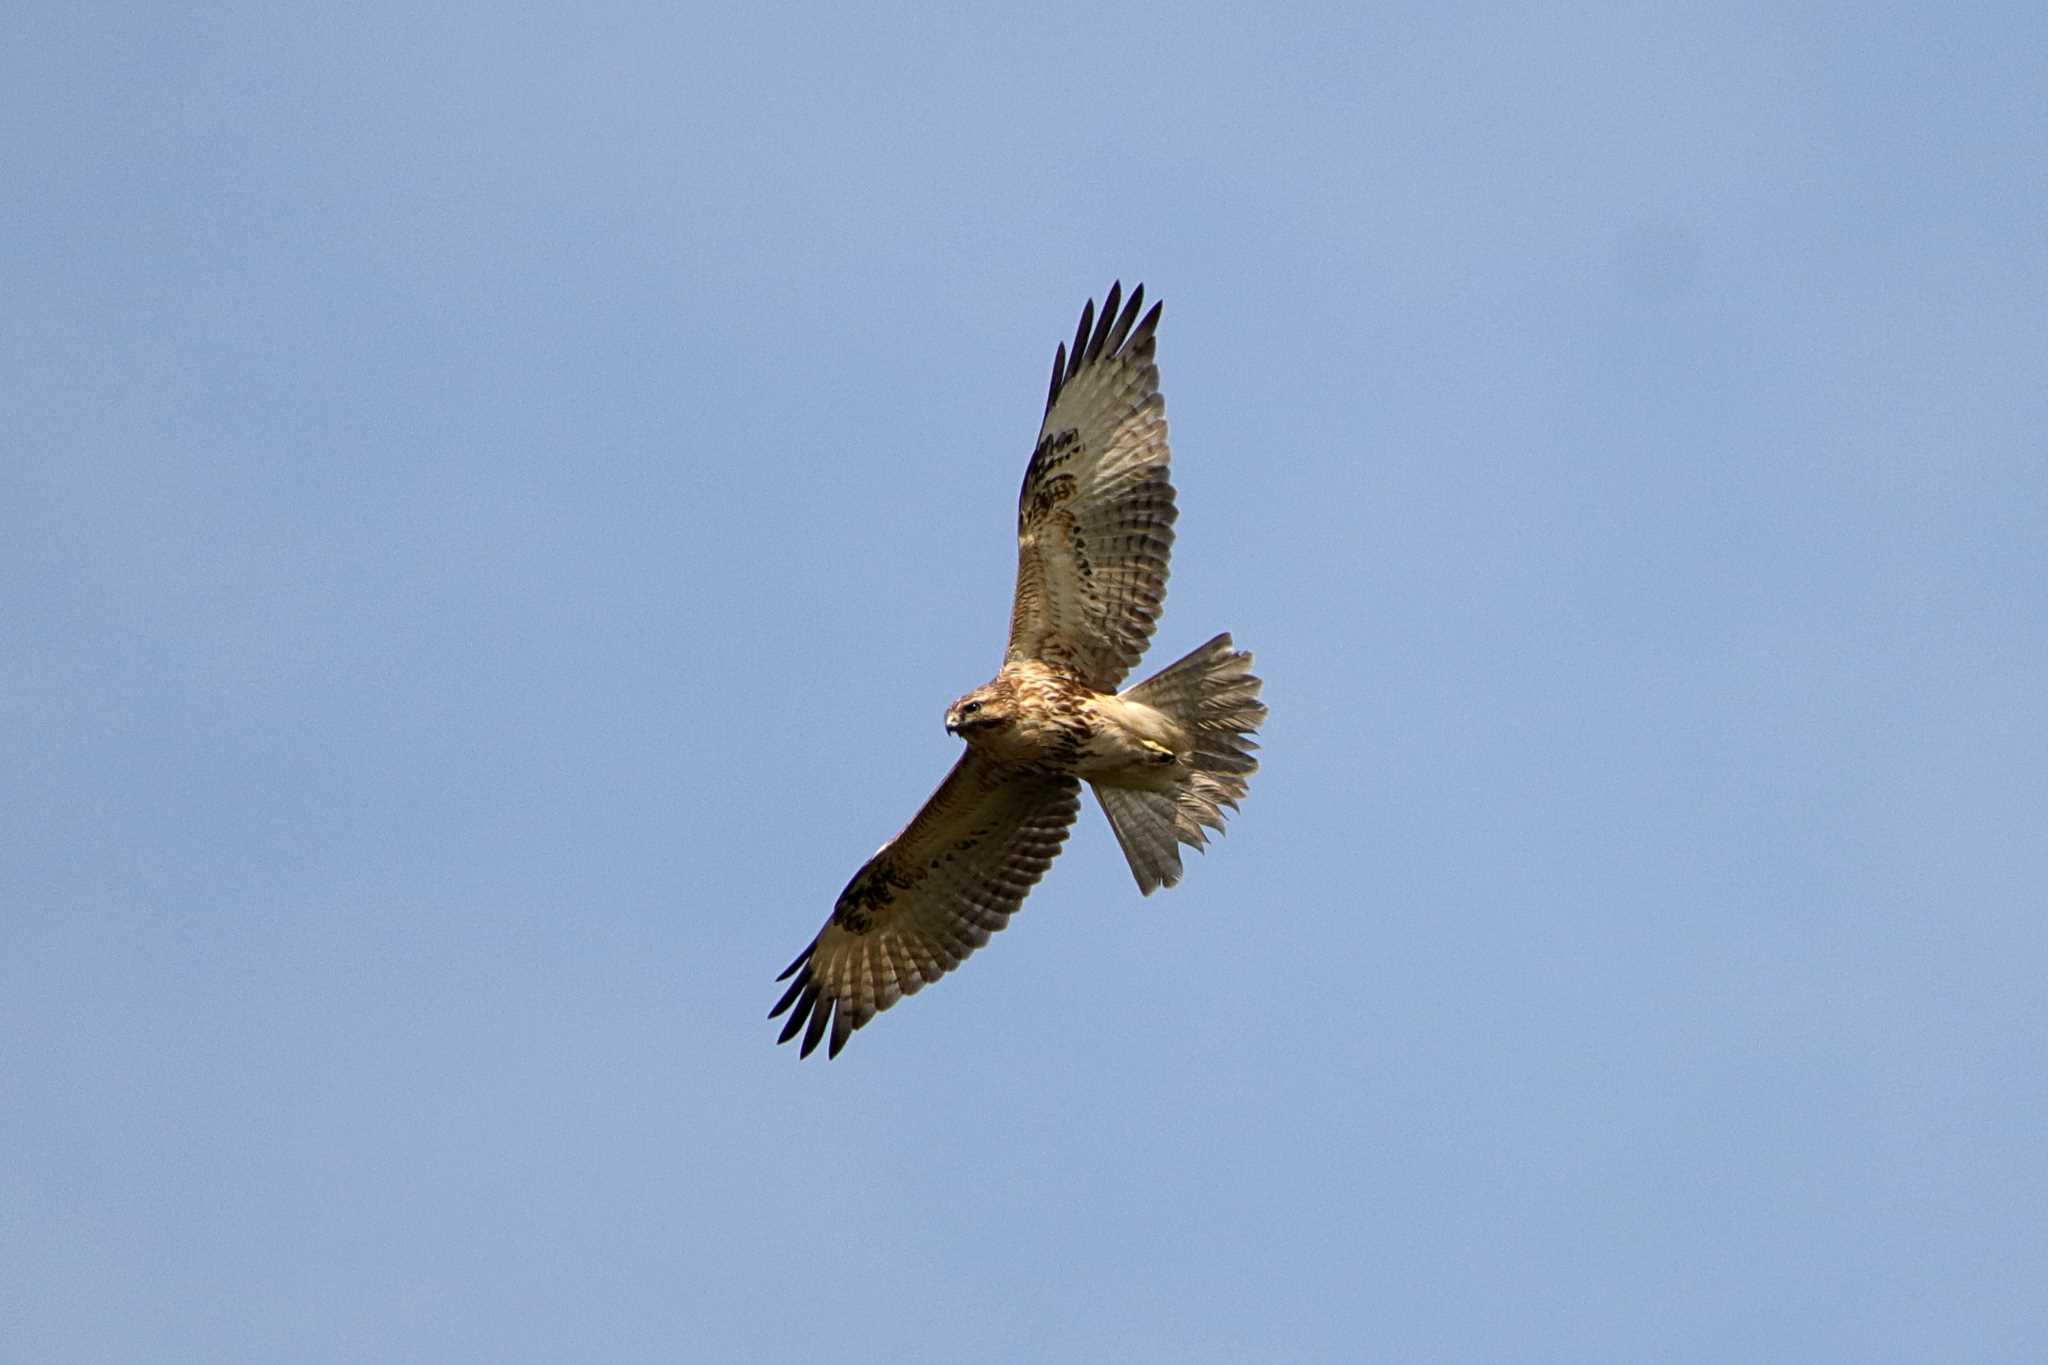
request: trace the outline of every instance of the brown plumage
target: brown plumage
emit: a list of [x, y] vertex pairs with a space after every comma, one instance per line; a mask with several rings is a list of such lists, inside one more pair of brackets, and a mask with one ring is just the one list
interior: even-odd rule
[[1098, 317], [1090, 300], [1072, 342], [1056, 352], [1044, 421], [1018, 497], [1019, 564], [1009, 644], [997, 678], [958, 699], [946, 714], [947, 729], [965, 739], [969, 749], [912, 821], [865, 864], [841, 894], [825, 927], [779, 978], [791, 983], [769, 1016], [789, 1015], [779, 1041], [800, 1038], [803, 1056], [827, 1039], [835, 1057], [854, 1029], [956, 966], [1005, 924], [1056, 856], [1076, 815], [1080, 780], [1094, 788], [1143, 893], [1180, 880], [1180, 844], [1201, 848], [1243, 796], [1256, 765], [1252, 735], [1266, 714], [1248, 655], [1222, 634], [1123, 694], [1114, 691], [1143, 655], [1162, 611], [1176, 511], [1165, 416], [1154, 359], [1160, 307], [1142, 313], [1142, 285], [1124, 302], [1117, 284]]

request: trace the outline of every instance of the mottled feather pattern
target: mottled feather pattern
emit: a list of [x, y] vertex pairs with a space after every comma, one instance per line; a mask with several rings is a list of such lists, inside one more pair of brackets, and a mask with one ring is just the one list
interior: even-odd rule
[[1057, 354], [1044, 422], [1019, 495], [1019, 571], [1007, 659], [1036, 659], [1066, 664], [1088, 686], [1111, 691], [1143, 656], [1163, 606], [1176, 511], [1166, 421], [1154, 359], [1160, 307], [1142, 314], [1142, 285], [1123, 304], [1119, 285], [1110, 291], [1098, 322], [1091, 303], [1084, 311], [1071, 353], [1063, 345]]
[[1248, 654], [1234, 652], [1225, 634], [1118, 698], [1113, 692], [1146, 651], [1163, 606], [1176, 510], [1155, 354], [1160, 308], [1144, 311], [1142, 286], [1125, 301], [1118, 284], [1097, 316], [1092, 300], [1083, 310], [1072, 344], [1057, 349], [1042, 426], [1018, 496], [1018, 579], [1005, 660], [995, 679], [958, 699], [947, 712], [947, 728], [966, 739], [969, 749], [914, 819], [847, 882], [825, 927], [779, 978], [789, 983], [769, 1017], [787, 1016], [779, 1041], [799, 1040], [804, 1057], [824, 1044], [833, 1057], [874, 1016], [953, 969], [1006, 925], [1060, 850], [1076, 816], [1081, 777], [1093, 785], [1143, 892], [1179, 880], [1181, 844], [1200, 845], [1241, 797], [1256, 766], [1250, 735], [1264, 715]]
[[1247, 793], [1249, 776], [1259, 768], [1252, 736], [1268, 712], [1258, 698], [1263, 681], [1251, 672], [1251, 654], [1235, 650], [1229, 633], [1220, 634], [1122, 695], [1171, 716], [1194, 740], [1185, 781], [1172, 794], [1099, 786], [1095, 788], [1142, 893], [1177, 884], [1182, 872], [1179, 844], [1201, 849], [1208, 845], [1206, 830], [1223, 831], [1225, 809], [1234, 810]]
[[1078, 781], [1067, 774], [1033, 774], [995, 765], [970, 749], [908, 826], [877, 853], [850, 881], [825, 928], [778, 979], [792, 981], [770, 1018], [790, 1012], [780, 1041], [803, 1035], [802, 1053], [808, 1055], [829, 1035], [829, 1055], [836, 1056], [852, 1032], [878, 1013], [948, 972], [1005, 926], [1056, 856], [1078, 811]]

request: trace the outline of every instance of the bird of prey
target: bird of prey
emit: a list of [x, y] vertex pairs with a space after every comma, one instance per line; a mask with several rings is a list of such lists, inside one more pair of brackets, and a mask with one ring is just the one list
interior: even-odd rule
[[1022, 483], [1018, 511], [1018, 572], [1007, 651], [996, 678], [957, 699], [945, 714], [946, 730], [966, 740], [966, 751], [916, 816], [853, 876], [820, 933], [777, 980], [791, 982], [769, 1016], [790, 1015], [778, 1041], [802, 1037], [802, 1057], [829, 1037], [829, 1057], [876, 1014], [941, 977], [1002, 929], [1057, 855], [1078, 812], [1079, 782], [1091, 784], [1143, 894], [1180, 880], [1180, 843], [1199, 848], [1247, 792], [1255, 730], [1266, 714], [1250, 658], [1223, 633], [1129, 690], [1116, 690], [1142, 656], [1161, 614], [1177, 510], [1155, 353], [1159, 305], [1144, 313], [1142, 284], [1124, 302], [1119, 284], [1111, 287], [1098, 318], [1090, 299], [1071, 344], [1056, 351], [1042, 426]]

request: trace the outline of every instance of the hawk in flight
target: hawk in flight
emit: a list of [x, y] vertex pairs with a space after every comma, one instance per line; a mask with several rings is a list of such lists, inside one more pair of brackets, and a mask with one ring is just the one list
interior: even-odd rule
[[853, 876], [820, 933], [779, 978], [791, 983], [768, 1017], [789, 1016], [778, 1041], [800, 1038], [803, 1057], [828, 1038], [831, 1057], [876, 1014], [942, 976], [1003, 928], [1057, 855], [1078, 812], [1080, 781], [1091, 784], [1143, 894], [1181, 878], [1180, 843], [1199, 848], [1246, 793], [1256, 729], [1266, 714], [1250, 658], [1223, 633], [1129, 690], [1116, 690], [1144, 653], [1162, 609], [1176, 510], [1164, 411], [1154, 359], [1160, 306], [1144, 313], [1142, 285], [1125, 302], [1116, 284], [1098, 316], [1090, 299], [1071, 344], [1057, 349], [1043, 423], [1023, 480], [1018, 509], [1019, 564], [1007, 652], [996, 678], [956, 700], [945, 715], [946, 729], [966, 740], [966, 751], [917, 815]]

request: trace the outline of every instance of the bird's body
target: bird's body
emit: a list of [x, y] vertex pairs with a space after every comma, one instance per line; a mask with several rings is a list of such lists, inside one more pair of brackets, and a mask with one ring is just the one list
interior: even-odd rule
[[1200, 848], [1243, 796], [1256, 763], [1251, 736], [1266, 714], [1248, 655], [1221, 634], [1141, 684], [1116, 690], [1149, 641], [1162, 605], [1176, 510], [1154, 351], [1159, 307], [1140, 318], [1142, 286], [1120, 310], [1121, 287], [1111, 288], [1098, 324], [1092, 301], [1083, 312], [1071, 352], [1058, 350], [1042, 428], [1018, 499], [1019, 568], [1008, 651], [996, 678], [959, 698], [946, 713], [946, 728], [966, 740], [967, 752], [913, 820], [869, 860], [843, 890], [824, 929], [782, 976], [793, 981], [770, 1015], [790, 1014], [780, 1041], [802, 1036], [805, 1056], [829, 1035], [831, 1056], [875, 1014], [941, 976], [1003, 927], [1058, 852], [1076, 813], [1082, 780], [1094, 789], [1143, 894], [1179, 881], [1181, 844]]
[[994, 680], [961, 698], [948, 713], [947, 726], [979, 753], [999, 763], [1069, 774], [1102, 784], [1168, 791], [1176, 780], [1171, 766], [1192, 756], [1191, 737], [1167, 715], [1141, 702], [1091, 689], [1067, 671], [1032, 659], [1005, 665]]

